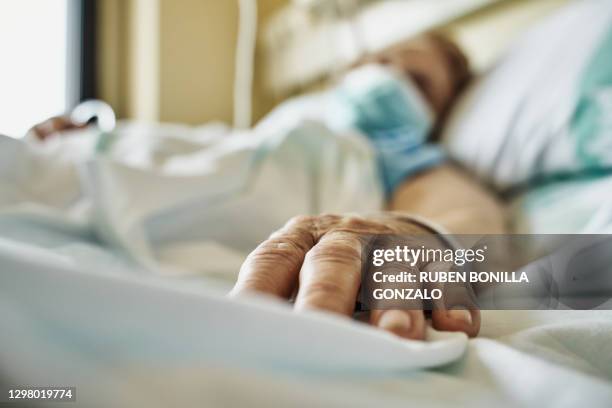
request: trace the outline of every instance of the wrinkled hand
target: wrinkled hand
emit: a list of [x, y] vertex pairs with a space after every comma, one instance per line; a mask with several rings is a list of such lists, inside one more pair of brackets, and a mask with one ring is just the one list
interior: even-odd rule
[[[349, 216], [331, 215], [295, 217], [256, 248], [248, 257], [242, 267], [236, 284], [231, 293], [232, 297], [255, 292], [263, 293], [289, 300], [295, 297], [295, 310], [321, 310], [352, 317], [361, 281], [362, 240], [365, 236], [387, 234], [417, 235], [432, 234], [431, 230], [421, 224], [393, 212], [369, 216]], [[425, 335], [426, 321], [424, 310], [373, 310], [370, 316], [370, 323], [404, 338], [423, 339]], [[431, 314], [433, 326], [439, 330], [464, 332], [474, 337], [480, 329], [480, 312], [468, 306], [459, 309], [448, 310], [436, 307]]]

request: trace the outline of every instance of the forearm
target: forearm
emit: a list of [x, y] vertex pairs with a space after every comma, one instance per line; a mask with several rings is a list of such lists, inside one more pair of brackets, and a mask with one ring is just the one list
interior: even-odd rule
[[506, 232], [506, 226], [504, 210], [502, 205], [491, 193], [453, 165], [447, 164], [430, 170], [406, 181], [396, 190], [389, 204], [389, 209], [394, 211], [410, 213], [424, 217], [442, 226], [452, 233], [459, 234], [501, 234]]

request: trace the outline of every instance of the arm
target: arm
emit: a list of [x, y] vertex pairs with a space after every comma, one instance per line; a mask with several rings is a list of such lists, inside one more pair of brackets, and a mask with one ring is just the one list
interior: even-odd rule
[[502, 234], [506, 232], [505, 216], [502, 204], [488, 191], [455, 166], [447, 164], [421, 174], [406, 181], [396, 190], [389, 204], [389, 210], [414, 214], [435, 222], [450, 232], [458, 234]]

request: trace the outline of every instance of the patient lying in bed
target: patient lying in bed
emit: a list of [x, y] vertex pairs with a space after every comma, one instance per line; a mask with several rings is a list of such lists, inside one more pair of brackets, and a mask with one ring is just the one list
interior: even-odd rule
[[[335, 130], [354, 128], [366, 136], [375, 148], [383, 185], [388, 199], [388, 212], [372, 215], [312, 215], [295, 217], [256, 248], [249, 256], [242, 267], [232, 295], [239, 296], [253, 292], [261, 292], [287, 299], [295, 297], [295, 309], [300, 310], [319, 309], [347, 316], [352, 316], [360, 281], [361, 237], [370, 234], [436, 234], [446, 231], [453, 233], [503, 233], [507, 229], [503, 208], [493, 194], [478, 180], [451, 163], [444, 161], [444, 155], [429, 142], [432, 131], [440, 127], [447, 111], [468, 77], [467, 61], [457, 46], [438, 36], [425, 36], [382, 55], [375, 61], [387, 67], [367, 65], [349, 73], [334, 91], [323, 96], [325, 103], [319, 106], [331, 107], [332, 117], [313, 116]], [[406, 338], [422, 339], [425, 334], [426, 323], [425, 312], [418, 310], [382, 310], [372, 312], [370, 319], [372, 324]], [[432, 326], [440, 330], [461, 331], [475, 337], [480, 328], [480, 314], [466, 298], [466, 303], [454, 305], [451, 310], [439, 309], [431, 313]], [[503, 187], [515, 187], [530, 180], [528, 175], [512, 181], [512, 172], [505, 172], [499, 177], [496, 169], [490, 170], [488, 183]], [[74, 125], [58, 119], [34, 128], [41, 139], [46, 139], [50, 130], [65, 129]], [[566, 169], [561, 160], [543, 160], [551, 168], [538, 168], [537, 176], [549, 176]], [[474, 125], [475, 119], [462, 122], [452, 117], [449, 127], [456, 133], [466, 132], [465, 123]], [[478, 156], [478, 142], [487, 145], [494, 142], [472, 128], [471, 137], [481, 137], [470, 152]], [[448, 142], [448, 130], [445, 134], [446, 144], [461, 157], [461, 144], [465, 139], [455, 138]], [[600, 25], [592, 24], [592, 37], [598, 38], [604, 35], [608, 20], [602, 20]], [[518, 82], [525, 79], [524, 90], [539, 79], [526, 74], [514, 78]], [[546, 158], [551, 158], [557, 144], [551, 142], [544, 150]], [[590, 55], [585, 55], [585, 64], [573, 67], [577, 77], [590, 60]], [[563, 120], [572, 119], [575, 107], [569, 107]], [[519, 161], [520, 153], [517, 148], [507, 160]], [[578, 164], [572, 163], [569, 170], [584, 169]], [[282, 110], [271, 114], [268, 120], [282, 114]], [[578, 46], [586, 38], [577, 38]], [[549, 63], [557, 57], [552, 52]], [[259, 126], [265, 129], [269, 124], [265, 122]], [[483, 91], [482, 99], [491, 95]], [[593, 41], [593, 48], [602, 41]], [[567, 43], [554, 45], [559, 49]], [[537, 151], [534, 160], [539, 165]], [[548, 43], [539, 46], [552, 46]]]

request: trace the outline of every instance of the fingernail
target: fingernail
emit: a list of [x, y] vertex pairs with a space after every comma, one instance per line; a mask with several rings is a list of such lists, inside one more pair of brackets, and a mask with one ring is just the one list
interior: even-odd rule
[[412, 322], [411, 318], [409, 314], [405, 312], [397, 310], [392, 310], [383, 313], [378, 322], [378, 326], [383, 329], [398, 333], [406, 332], [410, 330], [412, 326]]
[[472, 323], [472, 317], [470, 311], [465, 309], [454, 309], [447, 312], [447, 315], [454, 320], [456, 320], [461, 321], [469, 325], [473, 324]]

